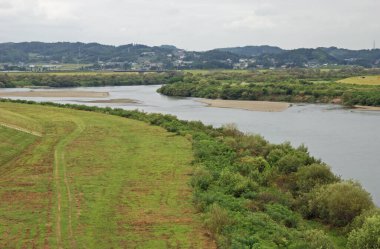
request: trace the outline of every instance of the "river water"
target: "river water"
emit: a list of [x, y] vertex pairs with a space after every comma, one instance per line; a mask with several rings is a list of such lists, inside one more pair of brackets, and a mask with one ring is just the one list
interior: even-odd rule
[[[95, 99], [81, 98], [17, 98], [39, 101], [50, 101], [62, 103], [78, 103], [90, 105], [116, 107], [130, 110], [137, 109], [145, 111], [176, 115], [179, 119], [192, 120], [199, 120], [206, 124], [218, 126], [228, 123], [235, 123], [241, 131], [260, 134], [273, 143], [291, 142], [295, 146], [305, 144], [313, 156], [320, 158], [332, 167], [333, 172], [345, 179], [356, 179], [371, 193], [376, 204], [380, 206], [380, 111], [361, 111], [344, 109], [338, 106], [330, 105], [295, 104], [284, 112], [273, 113], [265, 112], [256, 112], [236, 109], [218, 108], [208, 107], [192, 98], [177, 98], [164, 96], [155, 92], [159, 86], [122, 86], [120, 87], [93, 87], [65, 89], [63, 90], [110, 92], [109, 99], [121, 99], [126, 98], [138, 100], [139, 104], [91, 103], [81, 102]], [[31, 89], [6, 89], [1, 91], [27, 91]]]

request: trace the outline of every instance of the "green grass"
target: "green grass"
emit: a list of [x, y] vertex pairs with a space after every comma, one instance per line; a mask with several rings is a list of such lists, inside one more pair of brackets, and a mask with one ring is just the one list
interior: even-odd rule
[[353, 84], [362, 85], [380, 85], [380, 76], [363, 76], [359, 77], [352, 77], [340, 80], [339, 83]]
[[183, 137], [173, 135], [158, 127], [150, 126], [144, 123], [119, 117], [95, 113], [35, 105], [28, 105], [9, 103], [0, 103], [0, 122], [12, 124], [25, 129], [42, 133], [42, 137], [0, 126], [0, 248], [187, 248], [209, 248], [210, 242], [205, 236], [199, 217], [195, 213], [191, 200], [191, 191], [188, 182], [192, 170], [190, 164], [193, 159], [190, 141]]
[[5, 164], [13, 158], [15, 157], [21, 152], [28, 146], [32, 143], [33, 143], [36, 137], [30, 134], [12, 129], [5, 127], [0, 124], [0, 165], [4, 165]]

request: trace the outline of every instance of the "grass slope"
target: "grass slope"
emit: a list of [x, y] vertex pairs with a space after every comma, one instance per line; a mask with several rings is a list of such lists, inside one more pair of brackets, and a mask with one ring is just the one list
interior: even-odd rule
[[41, 137], [22, 131], [0, 126], [0, 207], [0, 248], [209, 248], [214, 246], [204, 235], [201, 224], [192, 207], [190, 189], [187, 184], [191, 170], [188, 166], [192, 160], [191, 144], [183, 137], [173, 135], [158, 127], [153, 127], [141, 122], [108, 115], [42, 106], [34, 106], [10, 103], [0, 103], [0, 122], [42, 133]]

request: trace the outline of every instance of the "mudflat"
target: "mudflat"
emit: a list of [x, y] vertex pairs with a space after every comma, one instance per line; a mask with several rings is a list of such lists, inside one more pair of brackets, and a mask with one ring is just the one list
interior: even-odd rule
[[207, 104], [211, 107], [226, 108], [231, 108], [242, 109], [251, 111], [272, 112], [281, 112], [289, 108], [290, 104], [285, 102], [281, 102], [259, 101], [245, 101], [237, 100], [205, 99], [200, 99], [199, 102]]
[[84, 91], [29, 91], [23, 92], [19, 91], [21, 92], [0, 92], [0, 97], [74, 97], [95, 98], [104, 98], [109, 96], [109, 93], [107, 92]]

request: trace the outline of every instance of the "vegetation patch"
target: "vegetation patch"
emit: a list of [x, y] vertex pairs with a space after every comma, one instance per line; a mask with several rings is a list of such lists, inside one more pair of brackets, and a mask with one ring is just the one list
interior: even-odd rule
[[160, 88], [158, 91], [163, 94], [170, 96], [195, 97], [214, 99], [231, 100], [277, 101], [286, 102], [321, 103], [337, 103], [346, 105], [351, 107], [355, 105], [380, 106], [380, 85], [357, 85], [339, 83], [339, 80], [358, 74], [364, 75], [378, 74], [379, 69], [366, 70], [355, 68], [347, 69], [325, 71], [324, 70], [312, 69], [267, 70], [263, 71], [239, 72], [211, 72], [207, 74], [185, 74], [183, 79], [173, 84], [168, 84]]

